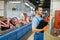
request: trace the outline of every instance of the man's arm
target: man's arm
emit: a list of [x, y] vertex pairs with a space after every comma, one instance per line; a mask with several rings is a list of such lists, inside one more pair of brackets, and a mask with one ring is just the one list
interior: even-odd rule
[[44, 30], [42, 29], [37, 29], [38, 21], [36, 18], [33, 18], [32, 21], [32, 31], [35, 32], [39, 32]]
[[35, 32], [39, 32], [44, 30], [42, 29], [38, 29], [34, 26], [32, 26], [32, 31]]

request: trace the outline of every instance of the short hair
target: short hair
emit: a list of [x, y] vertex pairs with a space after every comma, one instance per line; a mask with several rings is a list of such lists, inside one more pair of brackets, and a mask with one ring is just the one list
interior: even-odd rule
[[35, 11], [39, 9], [37, 8], [42, 8], [42, 6], [37, 6], [35, 9]]

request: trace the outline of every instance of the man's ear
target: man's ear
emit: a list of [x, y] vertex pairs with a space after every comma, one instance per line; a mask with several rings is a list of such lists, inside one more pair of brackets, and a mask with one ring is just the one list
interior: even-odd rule
[[35, 12], [37, 13], [39, 11], [36, 10]]

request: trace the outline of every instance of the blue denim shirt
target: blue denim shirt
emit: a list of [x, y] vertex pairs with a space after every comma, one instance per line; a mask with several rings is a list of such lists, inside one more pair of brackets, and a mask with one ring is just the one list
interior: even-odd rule
[[42, 18], [41, 17], [36, 15], [32, 20], [32, 26], [33, 26], [37, 27], [40, 21], [44, 19]]

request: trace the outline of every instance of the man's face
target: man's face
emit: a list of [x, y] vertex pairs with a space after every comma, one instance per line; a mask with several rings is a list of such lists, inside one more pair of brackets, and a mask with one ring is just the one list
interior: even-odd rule
[[37, 11], [39, 15], [42, 15], [42, 8], [39, 7]]

